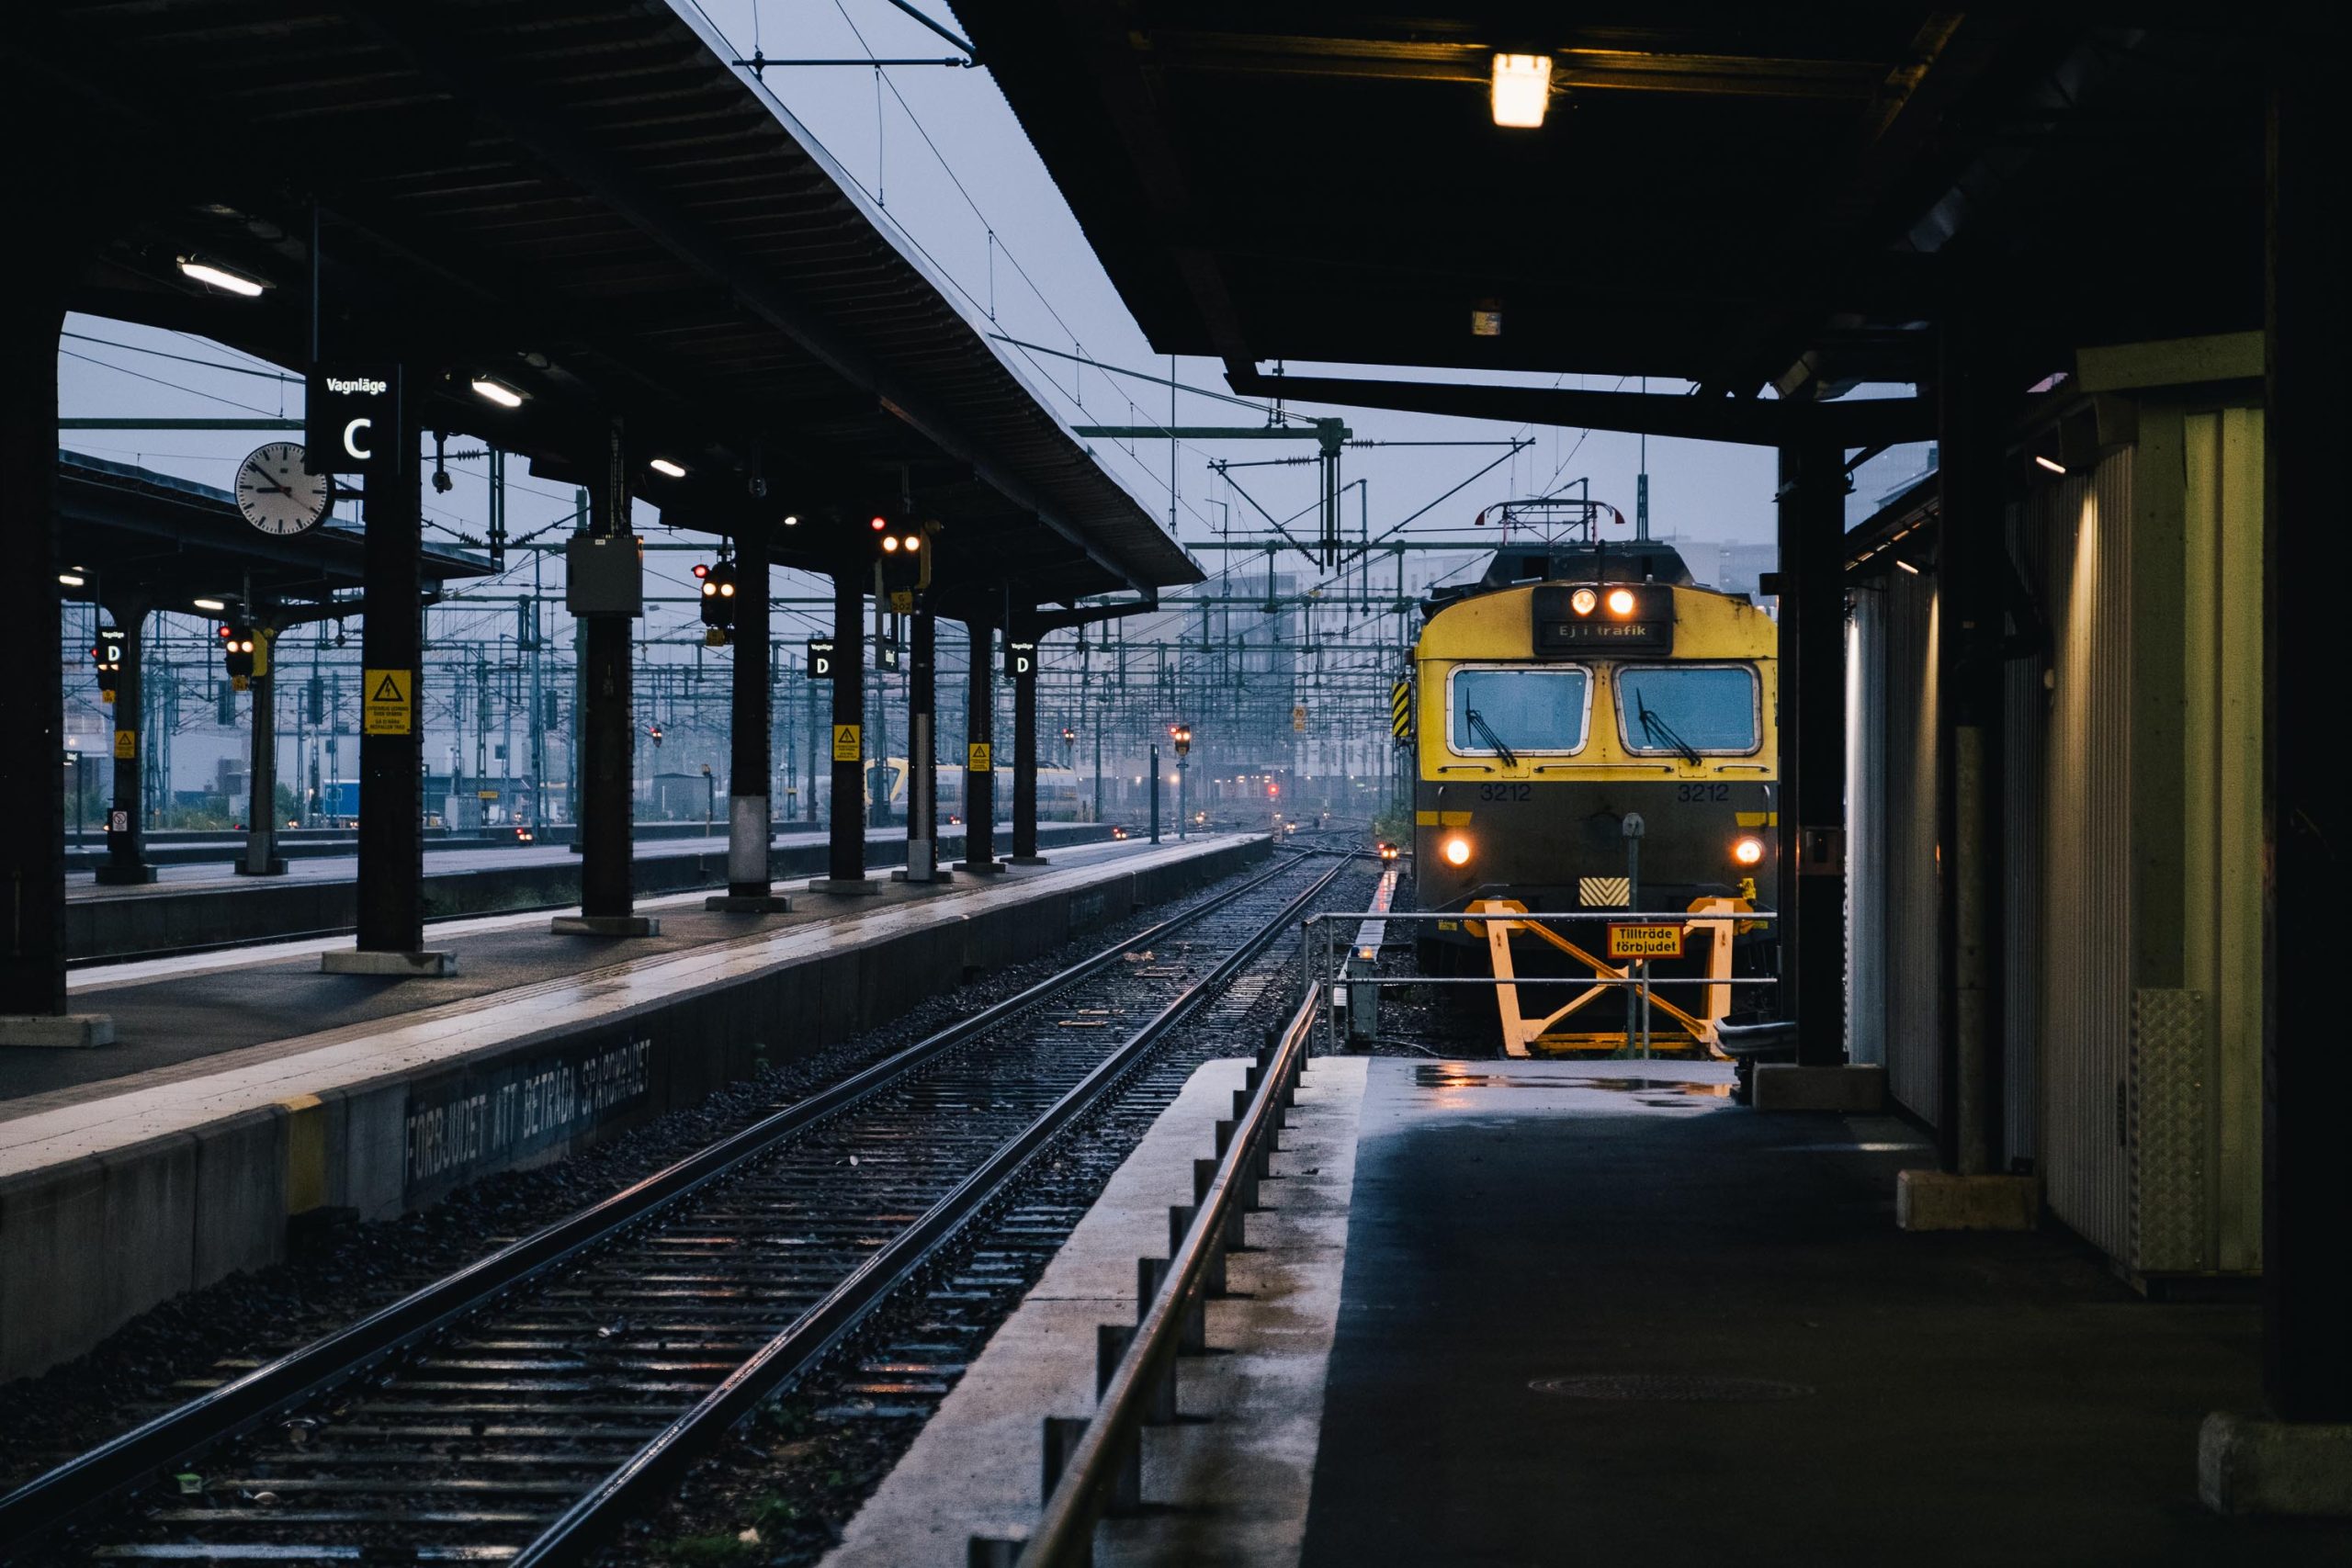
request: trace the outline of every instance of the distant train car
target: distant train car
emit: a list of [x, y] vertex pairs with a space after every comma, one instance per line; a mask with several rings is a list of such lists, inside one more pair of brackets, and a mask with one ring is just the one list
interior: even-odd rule
[[[1754, 910], [1777, 908], [1777, 626], [1745, 597], [1698, 586], [1671, 546], [1643, 543], [1513, 546], [1498, 552], [1480, 583], [1431, 602], [1416, 649], [1415, 882], [1420, 908], [1460, 911], [1474, 900], [1504, 899], [1532, 912], [1686, 911], [1704, 900], [1735, 899]], [[1418, 942], [1425, 973], [1486, 974], [1488, 967], [1483, 921], [1428, 921]], [[1627, 1027], [1624, 992], [1611, 989], [1577, 1011], [1572, 1028], [1594, 1047]], [[1744, 921], [1732, 951], [1736, 974], [1770, 973], [1778, 964], [1770, 927]], [[1591, 979], [1591, 968], [1522, 937], [1512, 947], [1519, 970]], [[1565, 932], [1591, 953], [1606, 939], [1602, 920]], [[1735, 1018], [1758, 1005], [1760, 987], [1729, 987]], [[1655, 974], [1703, 975], [1696, 956], [1653, 964]], [[1657, 990], [1692, 1007], [1701, 987]]]

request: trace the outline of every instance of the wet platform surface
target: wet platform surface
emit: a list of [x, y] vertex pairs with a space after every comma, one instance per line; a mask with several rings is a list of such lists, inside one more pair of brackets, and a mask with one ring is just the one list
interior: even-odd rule
[[2069, 1234], [1905, 1235], [1893, 1224], [1895, 1171], [1934, 1160], [1921, 1133], [1895, 1118], [1759, 1114], [1731, 1105], [1725, 1068], [1634, 1063], [1424, 1063], [1375, 1060], [1363, 1111], [1348, 1256], [1303, 1558], [1313, 1568], [1383, 1563], [2290, 1564], [2352, 1562], [2352, 1524], [2225, 1521], [2200, 1507], [2194, 1486], [2198, 1425], [2213, 1409], [2252, 1409], [2257, 1399], [2258, 1325], [2253, 1302], [2158, 1303], [2141, 1299]]
[[[1021, 869], [984, 884], [966, 875], [940, 887], [910, 887], [878, 869], [879, 894], [854, 897], [811, 894], [779, 883], [797, 906], [790, 913], [765, 916], [707, 912], [706, 890], [639, 900], [638, 910], [660, 919], [660, 935], [630, 940], [549, 934], [548, 909], [474, 917], [428, 924], [425, 945], [458, 954], [457, 974], [427, 981], [321, 974], [317, 954], [352, 946], [347, 935], [83, 967], [68, 977], [72, 1007], [114, 1019], [116, 1043], [81, 1052], [0, 1046], [0, 1117], [22, 1111], [9, 1102], [201, 1062], [222, 1052], [367, 1023], [568, 978], [585, 979], [603, 967], [742, 940], [756, 940], [826, 921], [850, 921], [918, 899], [974, 894], [1033, 878], [1036, 869]], [[1136, 841], [1052, 847], [1049, 858], [1057, 870], [1096, 864], [1149, 847]]]
[[[68, 900], [87, 901], [240, 888], [293, 882], [349, 882], [356, 879], [356, 853], [288, 856], [284, 873], [265, 879], [239, 874], [228, 859], [157, 865], [153, 883], [99, 886], [94, 869], [71, 870], [66, 877]], [[423, 859], [424, 875], [543, 865], [578, 864], [581, 857], [570, 845], [558, 842], [424, 849]], [[648, 838], [635, 841], [635, 858], [654, 859], [700, 854], [724, 856], [729, 847], [723, 825], [711, 836]], [[770, 840], [775, 850], [820, 845], [829, 841], [822, 829], [777, 832]], [[904, 829], [877, 829], [868, 831], [867, 841], [874, 851], [904, 850]], [[1009, 825], [1001, 825], [1001, 842], [1009, 843]]]

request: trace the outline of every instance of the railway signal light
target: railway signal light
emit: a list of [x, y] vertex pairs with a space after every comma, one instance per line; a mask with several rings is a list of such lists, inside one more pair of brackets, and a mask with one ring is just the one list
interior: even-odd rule
[[736, 569], [731, 559], [723, 558], [712, 565], [698, 564], [692, 570], [700, 581], [700, 616], [707, 628], [706, 640], [707, 647], [725, 646], [730, 639], [736, 618], [738, 586]]
[[233, 690], [241, 692], [249, 689], [251, 679], [255, 672], [256, 638], [253, 626], [243, 622], [226, 622], [220, 626], [218, 635], [221, 640], [225, 665]]
[[647, 726], [647, 733], [651, 742], [657, 749], [662, 745], [664, 736], [663, 728], [658, 723], [651, 723]]
[[916, 594], [931, 585], [930, 543], [921, 525], [892, 525], [878, 513], [870, 521], [878, 535], [876, 563], [877, 595], [887, 598], [891, 611], [902, 615], [913, 613]]
[[1188, 725], [1171, 726], [1175, 753], [1180, 757], [1187, 755], [1191, 747], [1193, 733]]

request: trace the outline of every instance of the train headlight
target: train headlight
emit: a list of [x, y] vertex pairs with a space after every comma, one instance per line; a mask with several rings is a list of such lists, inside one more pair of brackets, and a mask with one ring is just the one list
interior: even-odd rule
[[1623, 617], [1633, 613], [1635, 604], [1634, 596], [1629, 590], [1619, 588], [1610, 592], [1607, 600], [1609, 611], [1613, 615]]
[[1598, 605], [1598, 595], [1591, 588], [1578, 588], [1573, 592], [1570, 602], [1573, 612], [1579, 616], [1589, 615]]
[[1447, 836], [1441, 847], [1441, 854], [1447, 863], [1457, 868], [1465, 865], [1471, 858], [1471, 845], [1466, 837], [1459, 834]]
[[1733, 859], [1741, 866], [1755, 866], [1762, 861], [1765, 852], [1765, 844], [1761, 839], [1754, 835], [1745, 835], [1736, 840], [1732, 849]]

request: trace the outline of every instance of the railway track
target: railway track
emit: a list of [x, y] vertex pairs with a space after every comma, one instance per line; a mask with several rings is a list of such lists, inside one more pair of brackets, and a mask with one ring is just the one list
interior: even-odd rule
[[[1267, 976], [1244, 971], [1348, 862], [1299, 857], [1117, 944], [311, 1346], [260, 1368], [0, 1498], [0, 1550], [106, 1561], [574, 1562], [663, 1495], [685, 1463], [769, 1394], [829, 1365], [876, 1303], [930, 1273], [933, 1295], [981, 1292], [1049, 1251], [1076, 1213], [1007, 1198], [1043, 1149], [1070, 1145], [1074, 1128], [1154, 1111], [1190, 1067], [1154, 1060], [1180, 1026], [1253, 1003]], [[854, 1411], [927, 1412], [976, 1344], [970, 1331], [897, 1335], [831, 1375]], [[985, 1218], [989, 1240], [944, 1269], [938, 1263]]]

